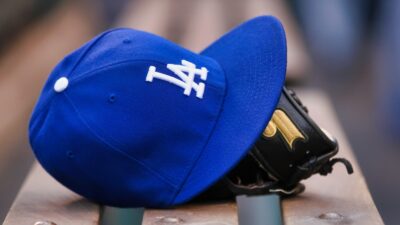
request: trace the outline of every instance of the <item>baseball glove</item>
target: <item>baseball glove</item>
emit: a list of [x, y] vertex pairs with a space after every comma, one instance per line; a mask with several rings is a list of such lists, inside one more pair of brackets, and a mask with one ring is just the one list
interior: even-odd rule
[[222, 199], [231, 198], [237, 195], [254, 195], [272, 193], [278, 193], [284, 196], [294, 195], [303, 192], [305, 187], [300, 181], [308, 178], [314, 174], [318, 173], [324, 176], [332, 172], [333, 165], [339, 162], [344, 164], [349, 174], [354, 171], [350, 162], [343, 158], [332, 158], [338, 151], [338, 143], [329, 133], [319, 127], [308, 115], [308, 111], [293, 91], [284, 88], [276, 109], [269, 123], [259, 139], [245, 157], [224, 177], [214, 185], [200, 195], [197, 199]]

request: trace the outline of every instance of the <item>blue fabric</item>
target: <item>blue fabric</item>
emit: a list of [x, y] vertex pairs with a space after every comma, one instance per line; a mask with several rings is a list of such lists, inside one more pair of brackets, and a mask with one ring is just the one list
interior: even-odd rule
[[[193, 53], [162, 38], [145, 32], [129, 29], [115, 29], [101, 34], [62, 60], [50, 75], [32, 115], [29, 128], [31, 145], [38, 160], [48, 173], [64, 185], [79, 194], [98, 203], [122, 207], [166, 207], [188, 201], [216, 181], [238, 162], [259, 136], [269, 120], [276, 105], [283, 85], [286, 65], [286, 47], [283, 29], [279, 22], [271, 17], [258, 17], [243, 24], [227, 34], [200, 54]], [[196, 65], [198, 69], [204, 66], [209, 72], [205, 81], [195, 77], [194, 83], [204, 82], [205, 88], [202, 98], [197, 97], [194, 90], [188, 95], [184, 95], [181, 87], [157, 78], [150, 82], [145, 82], [150, 66], [155, 66], [156, 71], [178, 78], [166, 64], [181, 64], [181, 60], [186, 60]], [[53, 86], [60, 77], [67, 77], [69, 83], [66, 89], [60, 92], [54, 91]]]

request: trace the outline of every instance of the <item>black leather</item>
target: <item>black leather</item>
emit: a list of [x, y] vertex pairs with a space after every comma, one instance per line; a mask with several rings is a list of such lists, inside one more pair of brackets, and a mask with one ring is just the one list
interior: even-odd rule
[[[280, 121], [285, 120], [287, 124], [294, 125], [296, 131], [301, 132], [301, 137], [293, 138], [292, 147], [286, 139], [283, 133], [278, 127], [273, 135], [267, 135], [263, 133], [248, 154], [222, 179], [198, 197], [198, 199], [222, 199], [231, 197], [241, 194], [252, 195], [276, 192], [286, 195], [298, 194], [304, 190], [304, 186], [298, 182], [305, 179], [316, 173], [326, 175], [332, 171], [333, 164], [340, 162], [345, 163], [348, 173], [352, 173], [352, 169], [351, 165], [347, 160], [339, 158], [331, 159], [338, 151], [338, 144], [336, 140], [323, 130], [309, 117], [307, 108], [302, 103], [293, 91], [284, 88], [275, 112], [280, 111], [281, 118], [276, 117]], [[282, 129], [287, 127], [284, 122], [280, 124]]]
[[296, 139], [293, 143], [292, 150], [284, 139], [281, 132], [277, 132], [274, 137], [266, 137], [262, 135], [252, 150], [256, 154], [260, 154], [265, 165], [274, 176], [280, 180], [289, 180], [290, 178], [297, 169], [297, 167], [302, 165], [308, 161], [310, 157], [318, 157], [330, 153], [333, 155], [337, 153], [338, 149], [338, 144], [336, 140], [331, 138], [318, 127], [308, 115], [301, 103], [293, 92], [289, 91], [284, 88], [279, 102], [277, 108], [285, 112], [289, 117], [293, 123], [305, 137], [305, 139]]

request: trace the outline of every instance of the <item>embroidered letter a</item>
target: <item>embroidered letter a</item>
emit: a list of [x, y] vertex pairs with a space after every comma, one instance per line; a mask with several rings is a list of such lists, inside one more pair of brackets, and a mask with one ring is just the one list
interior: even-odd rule
[[204, 82], [197, 83], [194, 81], [195, 75], [198, 75], [202, 81], [206, 81], [207, 77], [208, 71], [205, 67], [201, 67], [200, 69], [196, 68], [196, 65], [186, 60], [182, 60], [181, 65], [177, 64], [167, 64], [167, 68], [176, 74], [180, 79], [156, 71], [156, 66], [150, 66], [146, 78], [146, 82], [152, 82], [154, 78], [160, 79], [176, 85], [184, 89], [183, 95], [190, 96], [192, 89], [196, 92], [196, 97], [202, 99], [204, 94], [205, 86]]

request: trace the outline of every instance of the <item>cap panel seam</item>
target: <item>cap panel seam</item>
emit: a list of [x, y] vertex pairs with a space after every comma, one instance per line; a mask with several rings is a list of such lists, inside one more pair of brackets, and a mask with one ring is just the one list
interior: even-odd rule
[[70, 104], [77, 115], [79, 119], [88, 130], [100, 141], [114, 151], [119, 153], [120, 154], [137, 163], [154, 175], [156, 176], [165, 183], [172, 187], [172, 188], [177, 189], [177, 186], [167, 179], [155, 171], [139, 160], [132, 156], [124, 152], [118, 148], [113, 145], [109, 143], [105, 140], [93, 130], [79, 112], [71, 100], [66, 93], [63, 93], [69, 103]]
[[[44, 127], [43, 125], [46, 121], [48, 117], [48, 114], [45, 115], [47, 116], [40, 121], [36, 121], [39, 119], [36, 120], [34, 125], [32, 125], [32, 127], [29, 132], [30, 133], [29, 137], [29, 141], [33, 144], [36, 143], [38, 137], [41, 131], [42, 131]], [[48, 112], [48, 111], [43, 110], [40, 116], [45, 112], [49, 113]], [[36, 118], [40, 118], [39, 116]]]
[[[104, 70], [106, 70], [112, 67], [117, 65], [131, 62], [135, 62], [146, 61], [155, 63], [164, 64], [165, 63], [157, 61], [144, 59], [140, 59], [138, 60], [128, 60], [122, 61], [104, 66], [95, 70], [88, 72], [81, 76], [77, 77], [69, 82], [72, 84], [74, 84], [81, 81], [89, 78], [94, 75], [98, 72]], [[214, 85], [209, 85], [209, 83], [206, 84], [208, 85], [207, 88], [208, 88], [216, 90], [221, 90], [221, 87], [218, 88], [213, 86]], [[220, 66], [216, 63], [215, 63], [215, 59], [214, 61], [215, 65], [217, 65], [215, 69], [214, 67], [215, 70], [221, 70], [223, 74], [224, 72]], [[119, 141], [111, 137], [109, 137], [112, 141], [117, 143], [121, 144]], [[217, 116], [218, 119], [220, 113], [218, 113]], [[226, 93], [225, 89], [224, 92], [223, 96], [225, 96], [225, 91]], [[189, 166], [185, 168], [189, 168], [191, 166]], [[207, 138], [206, 143], [208, 139], [209, 138]], [[210, 134], [212, 132], [211, 130]], [[224, 78], [225, 80], [225, 75]], [[213, 127], [215, 126], [214, 124]]]
[[[110, 64], [93, 70], [81, 75], [80, 76], [70, 80], [70, 84], [74, 84], [89, 78], [92, 76], [96, 75], [98, 72], [109, 69], [114, 66], [126, 63], [134, 62], [138, 62], [142, 61], [156, 63], [163, 65], [166, 63], [158, 61], [152, 60], [142, 59], [138, 59], [136, 60], [126, 60]], [[210, 58], [213, 62], [215, 64], [212, 69], [217, 71], [220, 70], [223, 74], [225, 74], [224, 70], [217, 64], [215, 60]], [[207, 88], [210, 88], [216, 90], [221, 90], [221, 87], [216, 87], [207, 83]], [[120, 142], [112, 137], [109, 137], [113, 142], [121, 144]], [[216, 118], [219, 118], [220, 113], [221, 109], [221, 105], [220, 108], [217, 115], [216, 114]], [[226, 93], [226, 85], [224, 88], [223, 98], [225, 97]], [[210, 132], [211, 133], [212, 133], [215, 127], [215, 120], [214, 123]], [[190, 166], [185, 167], [185, 172], [188, 168], [190, 171], [190, 169], [192, 165], [188, 165]], [[209, 135], [206, 139], [205, 143], [207, 143], [210, 137]], [[226, 83], [226, 79], [224, 75], [225, 84]], [[187, 179], [185, 175], [183, 180]], [[201, 151], [199, 152], [203, 152], [204, 146]], [[155, 171], [157, 173], [161, 176], [163, 176], [162, 175]], [[165, 179], [169, 179], [166, 176]], [[194, 160], [197, 161], [197, 158]], [[223, 103], [220, 104], [222, 105]], [[180, 185], [176, 186], [177, 187]]]
[[209, 142], [215, 130], [217, 124], [219, 120], [222, 113], [227, 93], [228, 86], [227, 85], [227, 80], [225, 74], [226, 74], [224, 68], [223, 68], [218, 64], [216, 60], [213, 59], [211, 60], [215, 61], [219, 68], [222, 72], [224, 77], [225, 87], [224, 89], [223, 100], [220, 106], [218, 113], [211, 130], [202, 148], [202, 149], [197, 156], [194, 163], [190, 166], [190, 168], [181, 184], [180, 183], [179, 189], [178, 189], [169, 203], [171, 206], [174, 202], [179, 193], [181, 192], [184, 185], [187, 181], [190, 176], [190, 175], [201, 156], [208, 145]]
[[[124, 29], [127, 29], [125, 28], [118, 28], [114, 29], [106, 31], [99, 36], [91, 43], [90, 44], [86, 50], [80, 54], [78, 58], [72, 67], [69, 71], [69, 73], [64, 73], [69, 75], [72, 74], [75, 69], [82, 60], [85, 55], [91, 50], [93, 46], [97, 44], [97, 42], [101, 39], [107, 34], [113, 31]], [[52, 92], [52, 88], [51, 90], [48, 90], [49, 95], [48, 98], [49, 100], [45, 99], [44, 101], [46, 101], [41, 105], [40, 109], [41, 110], [34, 114], [41, 114], [51, 101], [53, 99], [54, 93]], [[71, 56], [72, 52], [69, 56]], [[59, 62], [62, 63], [63, 61]], [[53, 73], [52, 71], [51, 74]]]
[[79, 65], [82, 60], [93, 47], [103, 38], [108, 34], [115, 31], [126, 29], [127, 28], [115, 28], [117, 29], [113, 29], [106, 31], [103, 33], [89, 46], [88, 47], [79, 57], [77, 61], [76, 61], [74, 65], [70, 70], [68, 74], [72, 74], [75, 70], [78, 65]]

